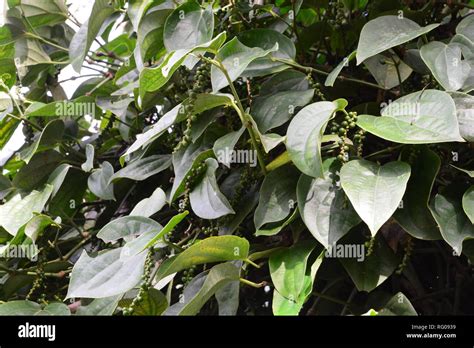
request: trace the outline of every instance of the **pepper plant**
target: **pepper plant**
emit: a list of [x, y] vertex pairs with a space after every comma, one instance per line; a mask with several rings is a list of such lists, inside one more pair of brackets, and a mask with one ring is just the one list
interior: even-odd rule
[[[203, 1], [193, 0], [95, 0], [82, 23], [71, 13], [69, 1], [8, 0], [0, 38], [0, 200], [0, 314], [113, 315], [360, 315], [473, 314], [474, 206], [474, 21], [472, 1], [350, 0]], [[23, 134], [24, 140], [15, 152], [10, 147]], [[71, 81], [81, 80], [71, 90]]]

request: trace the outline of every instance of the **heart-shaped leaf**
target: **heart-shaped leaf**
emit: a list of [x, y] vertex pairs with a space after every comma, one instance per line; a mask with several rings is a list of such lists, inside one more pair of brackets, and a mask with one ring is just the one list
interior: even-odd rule
[[456, 112], [456, 107], [451, 97], [445, 92], [434, 90], [425, 90], [410, 94], [398, 99], [382, 110], [381, 117], [366, 115], [359, 115], [357, 123], [363, 129], [381, 138], [399, 143], [414, 144], [449, 142], [455, 141], [460, 142], [464, 141], [460, 134]]
[[396, 210], [405, 192], [411, 169], [407, 163], [399, 161], [391, 162], [381, 166], [369, 161], [363, 160], [353, 160], [343, 166], [340, 173], [341, 185], [361, 219], [367, 224], [374, 237], [380, 228], [392, 215]]
[[66, 299], [78, 297], [89, 298], [102, 298], [122, 294], [136, 286], [141, 280], [144, 269], [145, 260], [147, 255], [146, 251], [128, 258], [121, 258], [122, 247], [116, 249], [108, 250], [94, 257], [90, 257], [84, 250], [79, 259], [75, 264], [71, 273], [71, 278]]
[[360, 34], [357, 50], [357, 66], [370, 57], [394, 47], [412, 40], [436, 28], [440, 24], [431, 24], [425, 27], [421, 27], [415, 22], [409, 19], [399, 16], [390, 15], [388, 16], [381, 16], [374, 19], [365, 24]]

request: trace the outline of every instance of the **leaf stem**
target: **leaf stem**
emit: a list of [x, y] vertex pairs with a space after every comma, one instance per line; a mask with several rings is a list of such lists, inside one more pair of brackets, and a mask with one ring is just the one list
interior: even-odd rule
[[261, 283], [256, 283], [243, 278], [240, 278], [239, 281], [244, 284], [248, 285], [255, 288], [260, 288], [266, 285], [267, 283], [265, 281], [259, 282]]
[[[301, 65], [291, 60], [278, 58], [273, 57], [272, 60], [276, 62], [280, 62], [295, 68], [299, 70], [308, 74], [312, 72], [322, 75], [327, 76], [330, 74], [328, 72], [315, 68]], [[342, 81], [348, 81], [364, 85], [370, 87], [378, 89], [385, 90], [384, 88], [376, 84], [362, 80], [343, 76], [340, 75], [336, 78]]]
[[255, 267], [255, 268], [259, 268], [261, 267], [249, 259], [248, 258], [243, 261]]
[[382, 154], [389, 153], [404, 146], [404, 144], [399, 144], [399, 145], [388, 147], [382, 150], [375, 152], [364, 157], [364, 159]]

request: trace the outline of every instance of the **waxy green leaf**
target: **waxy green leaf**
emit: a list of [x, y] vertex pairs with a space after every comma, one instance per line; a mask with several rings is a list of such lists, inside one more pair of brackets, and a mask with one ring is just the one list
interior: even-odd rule
[[381, 117], [366, 115], [359, 115], [357, 125], [369, 132], [377, 136], [387, 140], [400, 143], [411, 144], [439, 143], [444, 142], [463, 142], [460, 132], [456, 115], [456, 107], [452, 98], [445, 92], [434, 90], [425, 90], [413, 93], [400, 98], [383, 109]]
[[408, 164], [400, 161], [388, 163], [382, 166], [366, 160], [353, 160], [343, 166], [340, 173], [341, 185], [356, 211], [361, 218], [368, 226], [371, 232], [374, 237], [380, 228], [392, 215], [395, 212], [401, 201], [406, 189], [411, 170]]

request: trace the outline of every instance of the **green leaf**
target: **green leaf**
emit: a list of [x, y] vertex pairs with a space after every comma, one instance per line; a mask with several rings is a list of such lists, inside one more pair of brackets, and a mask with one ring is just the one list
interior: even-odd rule
[[403, 293], [399, 292], [393, 296], [384, 306], [378, 313], [379, 316], [418, 316], [416, 311], [407, 297]]
[[95, 299], [87, 305], [81, 305], [77, 310], [75, 314], [81, 316], [110, 316], [114, 313], [117, 306], [119, 302], [123, 295], [117, 295], [115, 296], [107, 297], [103, 298]]
[[138, 150], [141, 148], [143, 148], [157, 139], [170, 127], [179, 119], [180, 114], [180, 110], [182, 110], [182, 105], [178, 104], [172, 109], [159, 119], [159, 121], [151, 127], [145, 132], [136, 136], [136, 140], [127, 150], [123, 156], [125, 157]]
[[190, 145], [189, 146], [174, 153], [172, 159], [175, 176], [170, 195], [170, 202], [172, 202], [184, 192], [185, 188], [185, 180], [191, 173], [192, 169], [196, 167], [208, 158], [213, 156], [213, 152], [203, 143], [202, 139]]
[[14, 236], [16, 235], [19, 229], [29, 221], [34, 215], [34, 213], [41, 213], [53, 190], [53, 186], [47, 185], [40, 191], [33, 191], [23, 198], [18, 194], [12, 197], [9, 201], [4, 204], [0, 205], [0, 225], [9, 233]]
[[255, 232], [255, 236], [272, 236], [277, 234], [299, 217], [299, 213], [298, 209], [295, 209], [291, 215], [282, 222], [281, 221], [269, 224], [264, 227], [259, 229]]
[[436, 28], [440, 24], [431, 24], [425, 27], [420, 27], [418, 24], [407, 18], [390, 15], [388, 16], [381, 16], [374, 19], [365, 24], [361, 31], [357, 51], [357, 66], [370, 57], [394, 47], [412, 40]]
[[323, 260], [324, 256], [324, 252], [322, 252], [309, 268], [309, 264], [308, 263], [306, 272], [304, 276], [303, 285], [303, 289], [298, 298], [292, 301], [288, 298], [284, 297], [275, 289], [273, 293], [273, 298], [272, 309], [274, 315], [286, 315], [284, 316], [292, 315], [294, 316], [299, 314], [305, 302], [309, 297], [313, 290], [313, 283], [315, 279], [316, 275]]
[[427, 147], [424, 146], [419, 149], [417, 148], [407, 149], [401, 152], [401, 160], [411, 163], [411, 176], [408, 182], [406, 191], [402, 200], [403, 205], [397, 209], [394, 215], [395, 219], [403, 229], [416, 238], [426, 240], [433, 240], [442, 239], [439, 230], [429, 210], [428, 205], [430, 196], [435, 179], [440, 169], [441, 161], [438, 155]]
[[124, 216], [111, 221], [107, 224], [97, 233], [97, 237], [108, 243], [116, 241], [122, 238], [129, 240], [146, 232], [155, 231], [159, 232], [162, 228], [160, 224], [150, 218], [139, 216]]
[[90, 144], [86, 144], [85, 148], [86, 160], [81, 166], [82, 170], [86, 172], [91, 172], [94, 167], [94, 156], [95, 150], [94, 146]]
[[361, 221], [351, 204], [347, 199], [344, 193], [336, 183], [337, 167], [337, 163], [333, 157], [323, 162], [325, 178], [312, 178], [303, 174], [299, 179], [297, 189], [298, 207], [301, 216], [305, 224], [314, 237], [326, 248], [337, 243], [340, 238], [344, 236], [347, 232]]
[[[220, 48], [215, 58], [215, 59], [221, 63], [228, 74], [231, 82], [235, 81], [246, 69], [249, 65], [251, 63], [257, 59], [264, 57], [270, 53], [278, 50], [278, 44], [276, 43], [270, 48], [265, 50], [258, 47], [248, 47], [242, 44], [237, 38], [233, 38], [233, 39]], [[217, 67], [213, 65], [211, 68], [211, 80], [213, 92], [216, 92], [229, 85], [229, 82], [223, 72]]]
[[66, 299], [79, 297], [84, 298], [102, 298], [122, 294], [136, 286], [141, 280], [144, 269], [144, 263], [148, 252], [143, 252], [127, 258], [121, 258], [122, 247], [105, 251], [94, 257], [90, 257], [84, 250], [79, 259], [75, 264], [71, 273], [70, 282]]
[[[288, 248], [282, 249], [272, 254], [269, 259], [269, 266], [271, 278], [275, 289], [273, 303], [273, 311], [275, 315], [286, 315], [290, 314], [297, 315], [303, 304], [307, 294], [305, 286], [308, 259], [315, 246], [314, 242], [302, 241]], [[312, 277], [310, 280], [312, 289]]]
[[470, 142], [474, 142], [474, 97], [468, 94], [456, 92], [451, 94], [451, 96], [455, 104], [460, 133], [465, 140]]
[[337, 78], [343, 69], [343, 68], [348, 66], [350, 61], [354, 59], [356, 55], [357, 51], [353, 51], [353, 52], [343, 59], [331, 72], [327, 77], [325, 81], [325, 86], [328, 86], [333, 87], [334, 84], [337, 79]]
[[[276, 58], [292, 60], [296, 57], [296, 49], [294, 43], [286, 36], [274, 30], [263, 28], [258, 28], [245, 31], [238, 36], [239, 41], [246, 46], [254, 48], [255, 47], [260, 48], [263, 50], [270, 50], [278, 43], [278, 49], [272, 53], [272, 57]], [[248, 77], [254, 77], [277, 73], [288, 68], [286, 64], [279, 62], [275, 62], [269, 57], [262, 57], [251, 62], [245, 70], [244, 75]]]
[[463, 35], [469, 39], [470, 41], [474, 42], [474, 19], [470, 16], [465, 16], [463, 20], [457, 25], [456, 29], [456, 33], [459, 34]]
[[323, 177], [321, 153], [321, 141], [324, 131], [329, 120], [332, 116], [337, 107], [335, 103], [326, 101], [322, 101], [311, 104], [303, 108], [292, 120], [288, 128], [286, 146], [291, 159], [298, 169], [308, 176], [315, 177]]
[[172, 217], [159, 233], [152, 239], [146, 245], [143, 249], [144, 250], [151, 248], [153, 246], [162, 239], [176, 227], [189, 213], [188, 211], [185, 211]]
[[209, 158], [205, 160], [207, 168], [203, 178], [201, 180], [192, 190], [189, 195], [190, 203], [194, 213], [201, 218], [206, 219], [215, 219], [228, 214], [235, 214], [235, 213], [227, 199], [220, 191], [216, 178], [215, 172], [218, 167], [218, 163], [214, 158]]
[[214, 17], [211, 5], [204, 9], [195, 0], [191, 0], [180, 5], [170, 14], [165, 23], [163, 35], [164, 44], [168, 52], [175, 51], [182, 49], [192, 49], [211, 40], [213, 35], [214, 27]]
[[299, 91], [295, 90], [279, 92], [271, 95], [266, 95], [255, 98], [251, 111], [260, 132], [265, 133], [269, 130], [285, 123], [294, 115], [296, 108], [304, 106], [313, 100], [314, 90], [310, 89], [303, 91]]
[[430, 206], [430, 209], [440, 229], [442, 237], [453, 249], [457, 255], [461, 255], [462, 251], [463, 241], [467, 239], [474, 239], [474, 226], [465, 214], [461, 205], [461, 202], [453, 198], [439, 194], [437, 194], [434, 198]]
[[419, 49], [407, 49], [403, 57], [403, 61], [414, 70], [414, 71], [423, 75], [429, 75], [431, 72], [429, 68], [426, 65], [421, 57]]
[[269, 259], [269, 268], [272, 281], [275, 288], [282, 296], [294, 301], [298, 298], [303, 289], [303, 281], [306, 271], [308, 257], [315, 248], [315, 243], [307, 241], [296, 244], [291, 247], [283, 249], [271, 255]]
[[463, 196], [462, 200], [462, 204], [464, 211], [472, 223], [474, 224], [474, 186], [471, 186], [465, 193]]
[[307, 77], [304, 73], [294, 70], [286, 70], [270, 76], [267, 80], [262, 83], [260, 90], [260, 96], [270, 96], [276, 93], [286, 91], [305, 91], [310, 89], [309, 82]]
[[29, 191], [40, 186], [45, 183], [48, 177], [60, 163], [63, 159], [63, 156], [59, 153], [53, 150], [47, 150], [34, 155], [27, 165], [23, 166], [16, 175], [12, 182], [14, 187]]
[[[240, 284], [239, 280], [235, 280], [219, 288], [215, 293], [215, 297], [217, 301], [219, 310], [219, 316], [236, 316], [239, 306]], [[235, 261], [234, 264], [240, 271], [242, 265], [242, 261]]]
[[6, 118], [1, 120], [0, 121], [0, 149], [3, 149], [10, 139], [20, 123], [20, 121], [16, 119], [12, 118]]
[[63, 164], [58, 167], [50, 176], [47, 183], [54, 185], [54, 189], [52, 194], [52, 198], [48, 206], [48, 211], [50, 214], [60, 216], [65, 219], [70, 218], [74, 215], [82, 202], [87, 186], [87, 174], [76, 168]]
[[142, 300], [137, 303], [133, 310], [132, 315], [135, 316], [158, 316], [162, 314], [168, 307], [168, 302], [166, 296], [160, 291], [154, 288], [151, 288], [142, 295]]
[[137, 30], [137, 40], [141, 55], [142, 61], [146, 62], [154, 57], [164, 49], [163, 37], [163, 33], [165, 26], [165, 22], [172, 10], [168, 8], [162, 8], [160, 5], [159, 9], [152, 8], [143, 18], [140, 23]]
[[107, 200], [115, 200], [113, 185], [111, 182], [111, 179], [114, 174], [114, 169], [109, 162], [106, 161], [101, 164], [101, 168], [96, 170], [89, 176], [88, 183], [89, 190], [98, 197]]
[[52, 62], [50, 57], [44, 50], [39, 41], [33, 39], [19, 38], [15, 43], [15, 63], [17, 71], [21, 78], [25, 76], [27, 72], [27, 68], [33, 66], [43, 64], [51, 64]]
[[34, 29], [45, 25], [52, 26], [64, 22], [67, 18], [68, 11], [65, 2], [61, 0], [38, 1], [34, 0], [20, 0], [17, 5], [23, 16], [27, 18], [28, 22]]
[[94, 40], [99, 34], [102, 26], [106, 19], [115, 12], [113, 1], [105, 0], [95, 0], [91, 13], [88, 19], [81, 25], [80, 29], [76, 32], [71, 41], [69, 47], [69, 55], [72, 66], [76, 72], [80, 73], [83, 62]]
[[159, 187], [153, 192], [153, 193], [150, 197], [146, 198], [137, 203], [130, 213], [130, 215], [138, 216], [149, 217], [153, 215], [164, 207], [166, 203], [166, 195], [164, 191]]
[[361, 218], [368, 226], [373, 237], [381, 227], [392, 215], [396, 210], [405, 192], [410, 175], [411, 170], [408, 164], [400, 161], [390, 162], [382, 166], [366, 160], [353, 160], [343, 166], [340, 173], [341, 185], [356, 211]]
[[412, 74], [412, 69], [397, 56], [395, 54], [389, 53], [393, 59], [386, 57], [382, 54], [378, 54], [369, 58], [364, 61], [364, 64], [380, 86], [386, 89], [390, 89], [399, 85], [400, 85], [400, 79], [402, 83], [404, 81]]
[[382, 116], [378, 117], [367, 115], [359, 115], [357, 123], [363, 129], [381, 138], [399, 143], [414, 144], [449, 142], [455, 141], [460, 142], [464, 141], [460, 134], [456, 113], [456, 108], [452, 99], [447, 93], [436, 90], [424, 90], [407, 95], [398, 99], [382, 110]]
[[142, 99], [146, 92], [152, 92], [159, 89], [166, 84], [178, 67], [182, 65], [189, 53], [202, 54], [209, 51], [212, 52], [216, 52], [226, 40], [226, 34], [224, 31], [207, 43], [200, 45], [190, 49], [183, 49], [171, 52], [166, 55], [160, 65], [154, 68], [144, 68], [140, 74], [140, 95]]
[[6, 302], [0, 305], [0, 316], [48, 316], [52, 315], [57, 316], [66, 316], [71, 314], [68, 307], [65, 304], [56, 302], [57, 303], [50, 303], [43, 308], [40, 304], [27, 300], [16, 300], [12, 301]]
[[46, 104], [40, 102], [36, 102], [30, 105], [25, 111], [25, 116], [29, 117], [59, 117], [63, 118], [70, 117], [81, 117], [86, 114], [99, 114], [98, 110], [101, 110], [96, 107], [94, 98], [90, 96], [82, 96], [75, 99], [66, 101], [57, 101]]
[[467, 78], [471, 68], [468, 62], [462, 59], [461, 52], [461, 48], [455, 45], [449, 44], [447, 45], [441, 42], [433, 41], [421, 47], [420, 52], [422, 59], [429, 68], [435, 78], [445, 90], [451, 91], [455, 91], [462, 88]]
[[229, 262], [213, 266], [205, 278], [201, 276], [195, 281], [190, 283], [184, 290], [183, 295], [183, 301], [181, 301], [168, 308], [164, 314], [165, 315], [196, 315], [208, 300], [219, 290], [231, 283], [239, 281], [240, 275], [239, 269], [231, 263]]
[[127, 14], [133, 26], [133, 29], [137, 32], [138, 32], [139, 26], [140, 23], [143, 18], [143, 17], [149, 8], [153, 3], [153, 1], [147, 0], [146, 1], [140, 0], [129, 0], [127, 10]]
[[[181, 104], [179, 104], [160, 118], [158, 122], [145, 132], [137, 135], [137, 139], [127, 150], [123, 156], [127, 156], [136, 151], [148, 145], [157, 139], [174, 124], [182, 121], [186, 118], [187, 114], [185, 110], [190, 100], [186, 100]], [[233, 101], [233, 96], [226, 94], [198, 94], [194, 103], [193, 114], [199, 114], [205, 111], [221, 106], [226, 106], [231, 105]]]
[[230, 168], [230, 164], [232, 163], [232, 160], [234, 148], [237, 143], [242, 135], [245, 131], [245, 127], [243, 125], [239, 130], [227, 133], [227, 134], [216, 140], [214, 144], [213, 149], [214, 154], [219, 162]]
[[160, 280], [169, 275], [199, 264], [238, 260], [244, 260], [248, 257], [249, 247], [249, 243], [246, 239], [234, 236], [218, 236], [214, 237], [209, 237], [194, 244], [176, 256], [169, 259], [162, 263], [156, 275], [156, 280]]
[[25, 152], [21, 154], [21, 159], [28, 163], [35, 154], [52, 148], [55, 145], [62, 139], [64, 131], [65, 126], [63, 120], [57, 119], [49, 122], [45, 127], [39, 137]]
[[142, 181], [154, 175], [159, 173], [168, 168], [171, 164], [171, 155], [154, 155], [144, 158], [138, 159], [132, 162], [125, 167], [121, 169], [111, 176], [109, 183], [115, 182], [121, 179], [125, 178], [130, 179], [136, 181]]
[[[338, 244], [335, 248], [343, 248], [343, 250], [358, 250], [362, 252], [362, 257], [347, 257], [338, 258], [354, 283], [358, 291], [370, 292], [383, 283], [395, 271], [399, 264], [400, 260], [387, 244], [384, 238], [377, 237], [374, 242], [373, 252], [368, 256], [365, 255], [364, 241], [362, 236], [358, 236], [355, 240], [353, 238], [345, 239], [342, 244]], [[348, 237], [352, 237], [350, 234]], [[332, 252], [337, 252], [337, 250]]]
[[267, 223], [277, 222], [287, 218], [291, 210], [295, 208], [296, 198], [296, 187], [298, 175], [298, 171], [292, 166], [283, 166], [271, 172], [266, 175], [260, 188], [259, 203], [255, 211], [254, 218], [254, 223], [257, 230]]

